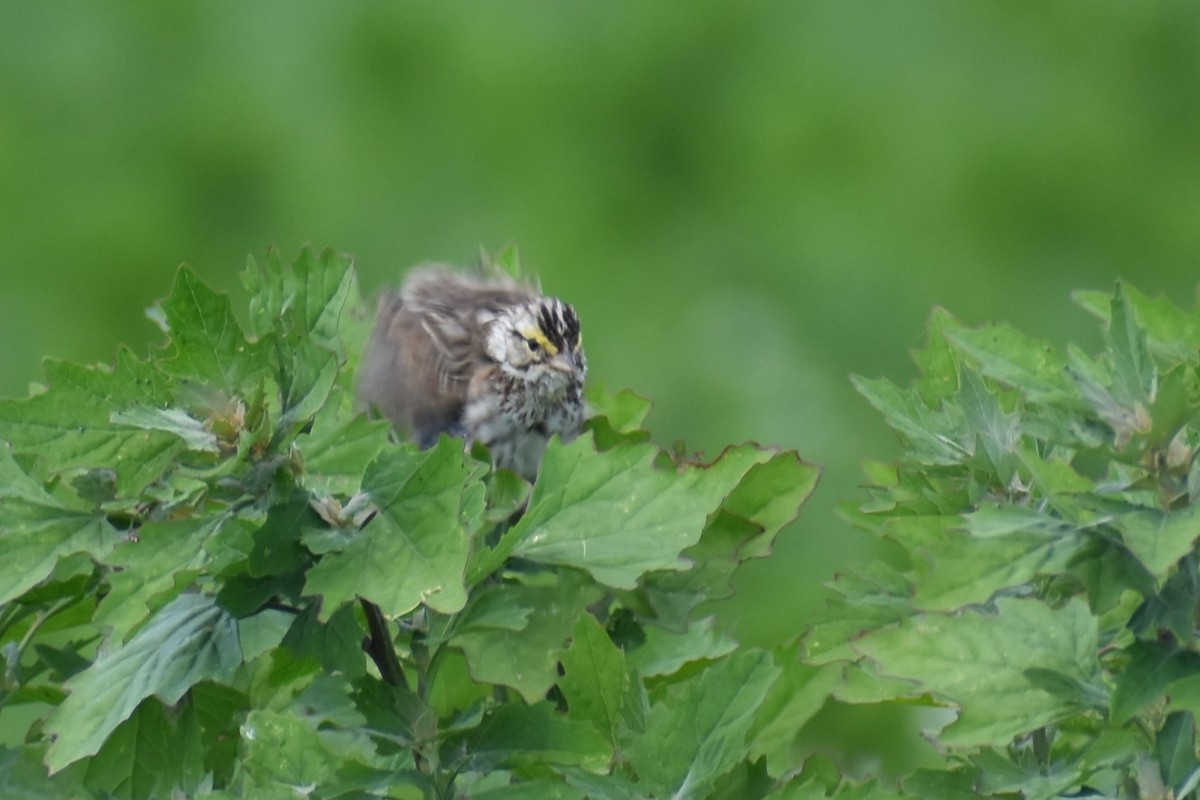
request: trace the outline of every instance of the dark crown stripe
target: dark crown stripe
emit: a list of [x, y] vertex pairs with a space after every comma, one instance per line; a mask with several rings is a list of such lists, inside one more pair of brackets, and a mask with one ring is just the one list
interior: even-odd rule
[[545, 336], [560, 350], [571, 349], [578, 343], [580, 327], [576, 313], [571, 306], [560, 301], [554, 301], [541, 304], [538, 309], [537, 317], [538, 325]]

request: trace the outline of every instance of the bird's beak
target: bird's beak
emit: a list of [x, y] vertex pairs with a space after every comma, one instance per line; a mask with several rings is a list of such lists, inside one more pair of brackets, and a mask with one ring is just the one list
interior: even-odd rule
[[574, 353], [570, 352], [560, 352], [551, 359], [549, 363], [552, 369], [566, 373], [572, 373], [578, 369], [578, 362]]

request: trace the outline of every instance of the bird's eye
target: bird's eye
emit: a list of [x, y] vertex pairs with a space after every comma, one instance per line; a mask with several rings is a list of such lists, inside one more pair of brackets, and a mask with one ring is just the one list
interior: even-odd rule
[[537, 353], [540, 349], [540, 344], [535, 338], [531, 337], [526, 337], [525, 342], [529, 348], [531, 352]]

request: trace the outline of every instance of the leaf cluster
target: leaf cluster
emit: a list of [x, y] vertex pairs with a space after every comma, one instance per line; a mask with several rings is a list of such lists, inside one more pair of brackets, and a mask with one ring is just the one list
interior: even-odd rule
[[791, 453], [737, 445], [708, 464], [654, 447], [641, 427], [648, 404], [630, 393], [592, 392], [589, 431], [571, 443], [551, 442], [536, 484], [488, 466], [487, 453], [446, 437], [425, 451], [393, 440], [387, 425], [356, 413], [351, 381], [368, 320], [348, 258], [306, 250], [289, 266], [273, 254], [245, 271], [249, 308], [240, 320], [231, 302], [182, 267], [171, 294], [150, 314], [166, 334], [163, 347], [143, 358], [122, 350], [111, 367], [47, 362], [46, 385], [24, 399], [0, 401], [0, 637], [0, 795], [7, 797], [547, 797], [802, 797], [816, 784], [795, 781], [783, 765], [797, 724], [815, 712], [827, 689], [790, 649], [775, 653], [741, 650], [695, 608], [726, 592], [737, 563], [764, 554], [815, 486], [818, 471]]
[[933, 313], [927, 345], [915, 356], [921, 376], [906, 389], [881, 379], [855, 379], [857, 387], [900, 437], [905, 452], [897, 464], [868, 466], [871, 502], [846, 512], [855, 522], [895, 545], [899, 557], [843, 576], [832, 584], [834, 599], [804, 640], [805, 659], [843, 672], [832, 694], [848, 702], [903, 702], [951, 709], [952, 721], [933, 736], [947, 758], [947, 770], [912, 774], [902, 783], [904, 796], [1178, 798], [1192, 795], [1200, 781], [1196, 744], [1200, 651], [1195, 628], [1200, 589], [1196, 544], [1200, 536], [1200, 426], [1200, 316], [1120, 285], [1111, 296], [1082, 292], [1076, 300], [1103, 323], [1103, 350], [1094, 357], [1073, 346], [1062, 351], [1004, 325], [969, 328], [941, 310]]

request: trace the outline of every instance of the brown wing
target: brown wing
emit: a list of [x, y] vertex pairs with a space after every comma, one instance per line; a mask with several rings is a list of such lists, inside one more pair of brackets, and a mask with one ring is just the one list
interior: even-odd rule
[[529, 301], [531, 291], [509, 280], [470, 276], [445, 267], [435, 266], [412, 270], [399, 294], [385, 293], [378, 303], [374, 330], [361, 362], [358, 381], [359, 403], [380, 412], [422, 444], [430, 444], [441, 431], [452, 431], [460, 419], [471, 377], [482, 364], [482, 340], [487, 324], [507, 306]]

